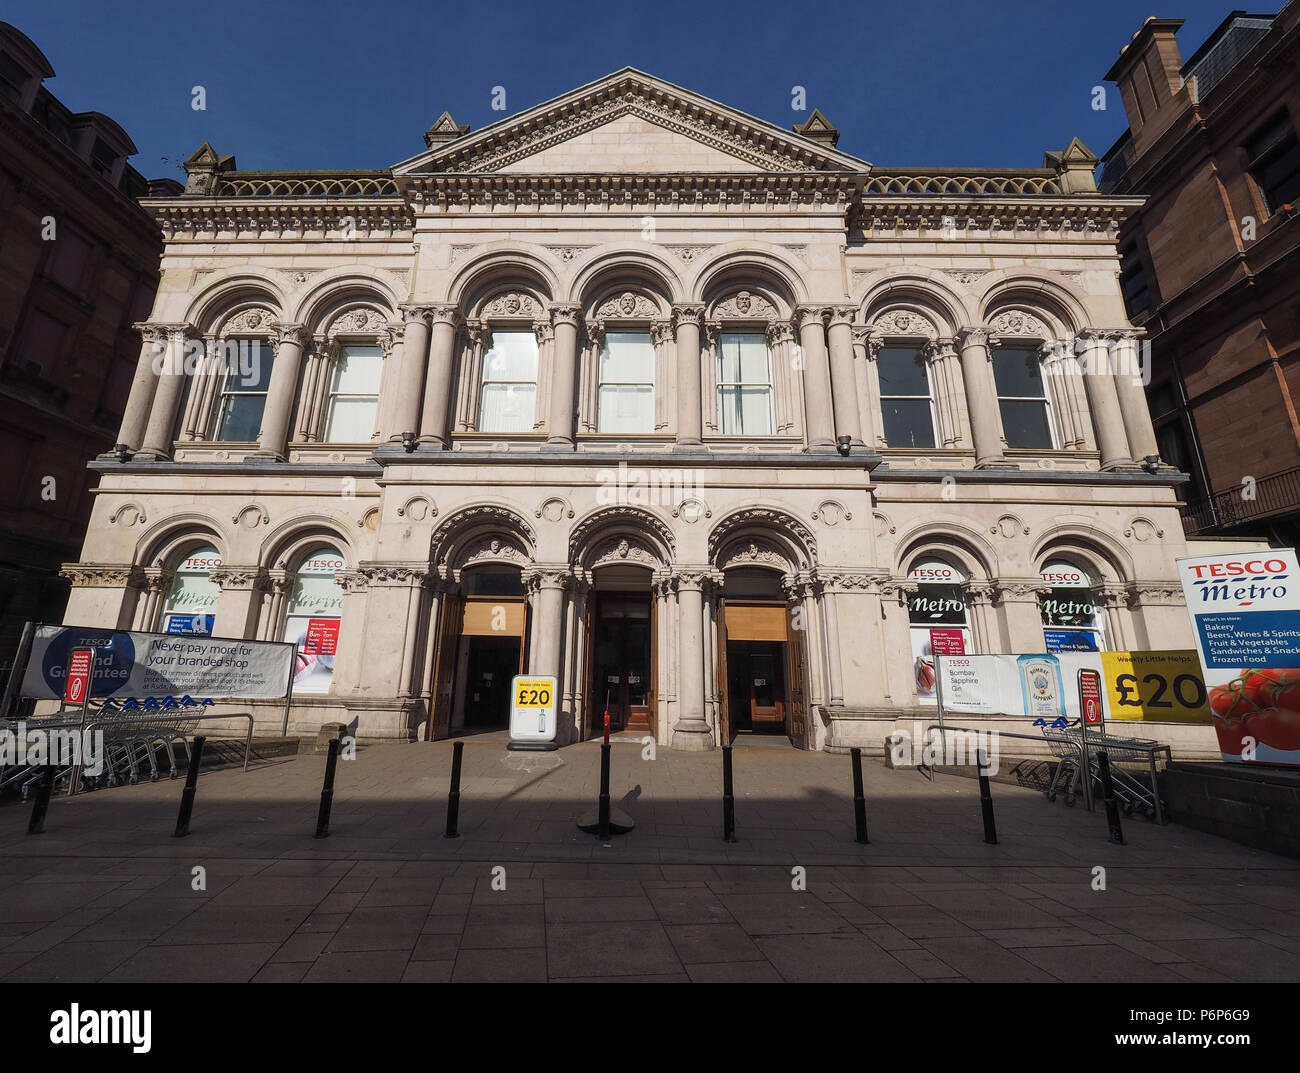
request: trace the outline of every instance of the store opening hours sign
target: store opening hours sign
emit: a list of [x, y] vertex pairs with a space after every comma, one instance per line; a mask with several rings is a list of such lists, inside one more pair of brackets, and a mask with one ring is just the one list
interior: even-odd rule
[[337, 653], [340, 619], [312, 619], [308, 622], [303, 650], [304, 654], [333, 656]]
[[94, 664], [94, 651], [90, 649], [76, 649], [71, 652], [68, 661], [67, 673], [63, 700], [68, 703], [81, 704], [89, 694]]

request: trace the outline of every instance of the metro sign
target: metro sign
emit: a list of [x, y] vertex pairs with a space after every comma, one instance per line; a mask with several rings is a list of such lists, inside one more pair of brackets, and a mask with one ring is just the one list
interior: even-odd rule
[[1267, 557], [1260, 556], [1243, 562], [1240, 558], [1206, 562], [1188, 561], [1185, 569], [1194, 576], [1193, 591], [1200, 595], [1202, 603], [1236, 601], [1241, 608], [1251, 606], [1260, 601], [1285, 599], [1288, 586], [1276, 583], [1287, 581], [1295, 567], [1276, 555]]
[[1300, 594], [1291, 580], [1298, 571], [1295, 549], [1270, 549], [1257, 551], [1177, 559], [1178, 572], [1196, 636], [1198, 650], [1204, 670], [1300, 667]]

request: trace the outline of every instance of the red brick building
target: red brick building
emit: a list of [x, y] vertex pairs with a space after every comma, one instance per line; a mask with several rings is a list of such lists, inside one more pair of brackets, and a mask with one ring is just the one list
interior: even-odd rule
[[[132, 323], [148, 318], [157, 285], [162, 243], [158, 227], [137, 202], [152, 185], [126, 162], [136, 150], [125, 130], [99, 112], [72, 112], [42, 84], [55, 73], [38, 47], [15, 27], [0, 21], [0, 460], [0, 672], [8, 670], [23, 620], [61, 621], [68, 583], [57, 576], [62, 562], [78, 558], [91, 507], [89, 459], [112, 448], [141, 347]], [[163, 179], [157, 192], [180, 187]]]
[[1105, 77], [1118, 85], [1130, 127], [1105, 156], [1100, 184], [1106, 192], [1146, 195], [1147, 201], [1121, 230], [1122, 283], [1131, 320], [1146, 329], [1152, 350], [1152, 378], [1147, 391], [1162, 457], [1191, 474], [1183, 515], [1187, 536], [1213, 534], [1266, 537], [1277, 544], [1294, 545], [1300, 536], [1300, 225], [1300, 141], [1300, 2], [1293, 0], [1275, 15], [1233, 12], [1189, 59], [1183, 61], [1175, 36], [1183, 20], [1148, 18]]

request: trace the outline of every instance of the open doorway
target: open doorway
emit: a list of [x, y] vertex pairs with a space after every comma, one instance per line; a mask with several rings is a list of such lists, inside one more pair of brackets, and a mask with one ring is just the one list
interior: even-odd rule
[[728, 693], [733, 731], [737, 734], [750, 733], [757, 735], [786, 735], [787, 704], [784, 672], [785, 642], [729, 641], [727, 647]]

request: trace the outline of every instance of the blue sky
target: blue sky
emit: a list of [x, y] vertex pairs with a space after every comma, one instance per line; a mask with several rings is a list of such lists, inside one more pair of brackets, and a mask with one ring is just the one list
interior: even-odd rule
[[[622, 67], [632, 65], [786, 128], [808, 117], [791, 109], [792, 86], [805, 86], [809, 108], [818, 107], [841, 132], [840, 149], [881, 165], [1039, 167], [1045, 149], [1061, 149], [1076, 135], [1100, 156], [1126, 127], [1122, 104], [1109, 83], [1107, 110], [1092, 110], [1092, 90], [1148, 14], [1187, 19], [1178, 41], [1186, 59], [1232, 9], [1223, 3], [1183, 0], [1166, 10], [1124, 0], [970, 3], [906, 0], [900, 3], [692, 3], [608, 4], [564, 1], [530, 4], [489, 0], [453, 5], [404, 0], [381, 3], [229, 0], [213, 5], [8, 0], [3, 18], [29, 34], [58, 73], [47, 86], [74, 111], [101, 110], [125, 127], [141, 150], [131, 163], [148, 177], [184, 175], [176, 166], [206, 139], [245, 169], [383, 168], [423, 150], [422, 133], [444, 108], [476, 129]], [[205, 87], [207, 110], [191, 109], [191, 87]], [[495, 86], [506, 89], [506, 113], [491, 110]]]

